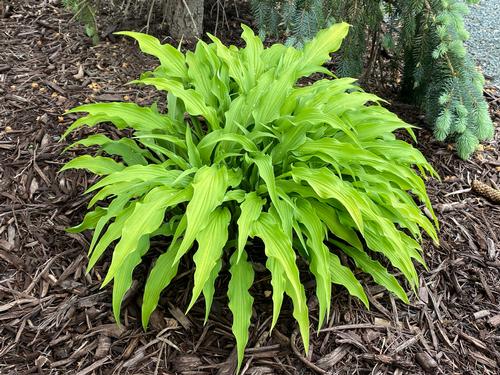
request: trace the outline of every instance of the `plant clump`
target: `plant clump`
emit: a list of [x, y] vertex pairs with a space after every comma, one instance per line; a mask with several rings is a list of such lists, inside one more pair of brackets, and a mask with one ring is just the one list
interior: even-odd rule
[[[419, 243], [422, 229], [437, 243], [436, 222], [423, 180], [428, 175], [436, 175], [421, 153], [409, 144], [396, 138], [393, 132], [402, 128], [413, 134], [410, 126], [382, 106], [381, 99], [360, 89], [351, 78], [336, 79], [323, 65], [340, 46], [348, 31], [348, 24], [340, 23], [321, 31], [301, 49], [278, 44], [266, 48], [248, 27], [243, 26], [244, 48], [228, 47], [209, 34], [212, 43], [198, 42], [195, 50], [184, 54], [148, 35], [131, 32], [120, 33], [136, 39], [143, 52], [158, 57], [160, 65], [133, 83], [153, 86], [167, 94], [167, 110], [161, 113], [156, 106], [140, 106], [133, 103], [102, 103], [83, 105], [68, 111], [72, 113], [88, 113], [71, 124], [65, 135], [84, 125], [91, 127], [106, 121], [121, 129], [133, 129], [133, 136], [114, 140], [103, 134], [93, 134], [71, 146], [98, 146], [99, 154], [79, 156], [68, 162], [62, 169], [83, 168], [102, 177], [85, 192], [93, 194], [84, 221], [69, 231], [94, 230], [89, 252], [89, 269], [93, 267], [106, 250], [114, 244], [111, 263], [102, 286], [113, 282], [112, 306], [118, 323], [122, 298], [132, 283], [133, 271], [150, 248], [151, 238], [165, 238], [168, 245], [157, 258], [145, 283], [142, 307], [142, 322], [145, 329], [162, 292], [176, 276], [181, 258], [191, 256], [195, 265], [191, 300], [187, 310], [203, 295], [208, 319], [218, 274], [227, 265], [230, 275], [227, 293], [233, 318], [232, 329], [237, 342], [238, 364], [242, 363], [252, 315], [253, 298], [249, 291], [255, 279], [251, 260], [258, 248], [253, 245], [256, 241], [263, 244], [267, 268], [271, 274], [273, 313], [271, 328], [276, 324], [285, 294], [290, 298], [306, 351], [309, 345], [309, 315], [304, 287], [300, 280], [297, 257], [303, 258], [316, 281], [315, 292], [319, 301], [319, 327], [328, 319], [331, 303], [332, 284], [341, 285], [368, 306], [363, 287], [353, 271], [354, 265], [404, 301], [408, 300], [403, 288], [387, 267], [401, 273], [414, 290], [419, 283], [414, 261], [424, 264]], [[330, 77], [306, 86], [298, 85], [298, 79], [321, 72]], [[419, 204], [423, 204], [434, 219], [435, 224], [423, 214]], [[391, 266], [376, 259], [385, 258]]]

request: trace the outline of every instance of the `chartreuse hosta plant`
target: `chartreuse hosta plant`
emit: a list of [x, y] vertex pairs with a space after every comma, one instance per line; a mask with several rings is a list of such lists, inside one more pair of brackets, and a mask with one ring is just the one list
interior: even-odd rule
[[137, 40], [142, 51], [157, 57], [161, 65], [133, 83], [154, 86], [167, 94], [167, 110], [162, 112], [155, 106], [140, 106], [133, 103], [109, 103], [82, 105], [69, 112], [87, 112], [68, 129], [68, 133], [82, 126], [110, 122], [120, 129], [132, 128], [133, 138], [112, 139], [102, 134], [92, 135], [73, 144], [100, 147], [98, 156], [82, 155], [67, 163], [63, 169], [84, 168], [103, 177], [86, 191], [94, 194], [89, 204], [91, 210], [73, 231], [93, 230], [89, 267], [94, 266], [105, 250], [115, 242], [111, 264], [103, 285], [113, 282], [113, 309], [118, 322], [122, 298], [132, 282], [133, 271], [150, 248], [152, 237], [166, 237], [168, 245], [156, 260], [145, 284], [142, 308], [142, 322], [145, 328], [162, 292], [175, 276], [181, 259], [192, 256], [195, 265], [192, 297], [187, 310], [203, 295], [208, 318], [218, 274], [226, 264], [231, 275], [227, 291], [237, 345], [238, 361], [242, 362], [251, 320], [253, 299], [249, 291], [255, 279], [251, 259], [257, 242], [263, 242], [267, 267], [272, 277], [273, 327], [277, 320], [285, 294], [291, 299], [305, 349], [309, 342], [309, 321], [305, 290], [300, 280], [297, 256], [304, 259], [316, 281], [316, 294], [319, 301], [319, 327], [329, 315], [332, 283], [345, 286], [349, 292], [368, 305], [362, 286], [349, 266], [354, 265], [404, 301], [408, 299], [397, 280], [374, 256], [378, 252], [415, 287], [418, 277], [412, 261], [424, 263], [419, 244], [422, 229], [437, 242], [435, 226], [420, 210], [419, 203], [432, 210], [422, 177], [436, 174], [419, 151], [393, 135], [395, 129], [404, 128], [411, 132], [411, 127], [380, 105], [381, 99], [356, 87], [353, 79], [322, 79], [308, 86], [301, 86], [296, 81], [315, 72], [331, 75], [322, 65], [340, 45], [348, 30], [348, 24], [336, 24], [322, 31], [301, 50], [279, 44], [266, 48], [248, 27], [242, 26], [246, 48], [227, 47], [212, 35], [210, 44], [199, 41], [194, 51], [184, 54], [148, 35], [130, 32], [121, 33]]

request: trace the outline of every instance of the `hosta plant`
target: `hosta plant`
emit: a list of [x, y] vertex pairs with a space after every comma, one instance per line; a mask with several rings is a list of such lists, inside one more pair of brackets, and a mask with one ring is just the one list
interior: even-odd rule
[[[99, 146], [98, 156], [82, 155], [67, 163], [63, 169], [84, 168], [101, 177], [86, 193], [93, 193], [84, 221], [72, 231], [94, 230], [88, 269], [94, 266], [106, 249], [113, 247], [112, 261], [102, 285], [114, 282], [112, 304], [117, 322], [123, 297], [131, 285], [134, 269], [148, 251], [152, 237], [163, 237], [166, 248], [156, 260], [146, 280], [142, 302], [142, 322], [145, 329], [163, 291], [175, 276], [182, 257], [192, 257], [195, 266], [192, 297], [187, 310], [203, 295], [208, 319], [218, 274], [227, 266], [230, 276], [227, 292], [237, 346], [238, 362], [241, 366], [251, 321], [253, 298], [249, 291], [255, 279], [251, 260], [263, 246], [267, 268], [271, 275], [273, 314], [271, 329], [276, 324], [285, 294], [291, 299], [305, 349], [309, 342], [309, 321], [305, 290], [300, 279], [297, 258], [302, 257], [316, 281], [315, 290], [319, 303], [319, 327], [329, 317], [332, 283], [341, 285], [368, 306], [368, 301], [354, 266], [406, 302], [406, 293], [385, 265], [400, 273], [414, 289], [418, 278], [413, 262], [424, 263], [419, 245], [422, 229], [437, 243], [435, 224], [422, 214], [420, 203], [434, 216], [422, 177], [436, 174], [420, 152], [392, 134], [401, 127], [412, 134], [411, 127], [381, 105], [381, 99], [363, 91], [350, 78], [336, 79], [322, 65], [339, 47], [348, 30], [348, 24], [336, 24], [322, 31], [300, 50], [279, 44], [266, 48], [248, 27], [242, 26], [245, 48], [227, 47], [211, 34], [212, 43], [198, 42], [195, 51], [184, 54], [148, 35], [130, 32], [121, 33], [137, 40], [142, 51], [158, 58], [161, 64], [133, 83], [153, 86], [167, 94], [166, 110], [160, 111], [156, 105], [140, 106], [133, 103], [101, 103], [80, 106], [69, 111], [88, 113], [73, 123], [66, 134], [82, 126], [108, 122], [120, 129], [131, 128], [134, 136], [114, 140], [103, 134], [95, 134], [77, 142], [73, 146]], [[299, 84], [298, 79], [320, 72], [329, 77], [305, 86]]]

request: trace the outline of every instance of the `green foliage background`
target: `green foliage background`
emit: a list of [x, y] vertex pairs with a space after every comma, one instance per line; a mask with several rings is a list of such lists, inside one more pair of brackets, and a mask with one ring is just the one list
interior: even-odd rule
[[63, 4], [74, 13], [74, 17], [81, 21], [84, 25], [86, 35], [92, 40], [93, 44], [97, 44], [99, 42], [98, 25], [96, 15], [96, 4], [89, 0], [63, 0]]

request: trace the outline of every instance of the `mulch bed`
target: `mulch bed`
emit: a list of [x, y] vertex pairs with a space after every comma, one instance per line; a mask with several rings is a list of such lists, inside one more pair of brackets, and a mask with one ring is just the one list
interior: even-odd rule
[[[123, 85], [142, 71], [154, 66], [154, 61], [143, 57], [130, 41], [120, 39], [93, 47], [87, 41], [80, 28], [56, 1], [17, 1], [11, 2], [9, 12], [0, 24], [0, 374], [50, 373], [87, 374], [233, 374], [236, 360], [226, 297], [220, 293], [215, 299], [209, 322], [203, 327], [204, 306], [200, 301], [187, 317], [183, 313], [190, 295], [192, 267], [187, 263], [164, 297], [146, 333], [139, 327], [141, 282], [147, 273], [147, 263], [138, 270], [137, 278], [124, 303], [121, 326], [116, 325], [112, 316], [110, 287], [100, 290], [100, 283], [110, 262], [108, 257], [87, 275], [85, 268], [89, 234], [79, 235], [67, 234], [63, 229], [80, 221], [88, 198], [80, 194], [92, 182], [86, 174], [77, 172], [58, 174], [58, 170], [72, 154], [60, 154], [66, 144], [58, 139], [72, 119], [60, 116], [67, 109], [84, 102], [121, 100], [147, 103], [153, 101], [152, 92]], [[439, 215], [441, 247], [434, 247], [429, 241], [424, 244], [428, 269], [420, 268], [421, 283], [408, 306], [396, 300], [366, 279], [372, 308], [368, 311], [341, 288], [335, 289], [331, 318], [327, 328], [311, 336], [311, 353], [305, 358], [291, 316], [290, 306], [286, 304], [277, 328], [270, 334], [271, 303], [269, 295], [269, 276], [256, 261], [255, 314], [243, 372], [247, 374], [355, 374], [421, 374], [498, 374], [500, 366], [500, 208], [469, 189], [475, 178], [497, 189], [500, 185], [500, 93], [494, 87], [485, 91], [497, 126], [496, 139], [486, 145], [468, 162], [456, 158], [451, 146], [436, 143], [425, 129], [418, 132], [419, 146], [441, 175], [442, 181], [428, 180], [429, 193]], [[418, 111], [403, 105], [395, 105], [394, 109], [418, 122]], [[316, 301], [311, 297], [309, 304], [313, 318], [316, 312]], [[313, 284], [308, 282], [308, 293], [313, 294]], [[219, 282], [227, 284], [227, 275]]]

